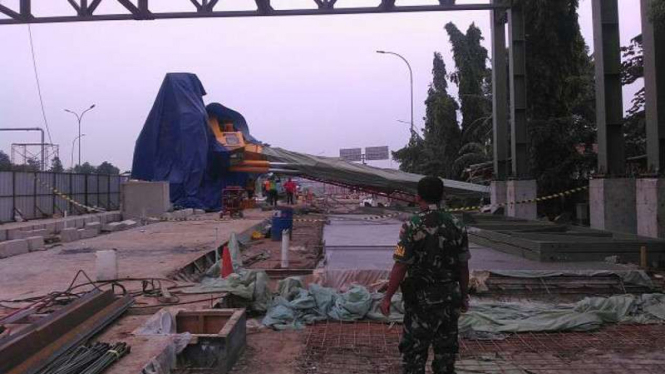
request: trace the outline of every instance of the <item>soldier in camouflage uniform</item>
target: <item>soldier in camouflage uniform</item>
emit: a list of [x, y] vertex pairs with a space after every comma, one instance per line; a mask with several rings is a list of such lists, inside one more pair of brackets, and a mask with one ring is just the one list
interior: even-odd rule
[[469, 254], [467, 233], [462, 224], [453, 216], [440, 208], [443, 191], [443, 182], [437, 177], [425, 177], [419, 182], [417, 199], [421, 212], [413, 216], [410, 221], [404, 224], [400, 233], [400, 240], [393, 256], [396, 262], [392, 270], [388, 289], [381, 305], [382, 312], [388, 316], [390, 309], [390, 300], [401, 285], [405, 309], [403, 337], [399, 347], [403, 357], [403, 374], [424, 374], [427, 360], [429, 347], [433, 346], [434, 356], [432, 367], [434, 374], [448, 374], [455, 373], [455, 356], [458, 350], [458, 321], [460, 314], [468, 309], [468, 298], [467, 293], [469, 274], [468, 266]]

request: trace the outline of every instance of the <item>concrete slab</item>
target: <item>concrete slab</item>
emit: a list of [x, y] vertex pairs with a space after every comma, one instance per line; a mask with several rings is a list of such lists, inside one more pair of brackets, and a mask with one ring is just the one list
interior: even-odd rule
[[0, 242], [0, 258], [6, 258], [16, 256], [22, 254], [29, 253], [29, 249], [27, 240], [23, 239], [17, 239], [15, 240], [11, 240]]
[[323, 239], [328, 247], [343, 247], [347, 246], [354, 247], [393, 247], [399, 242], [399, 232], [403, 223], [394, 219], [379, 220], [375, 221], [364, 220], [362, 219], [369, 217], [364, 215], [341, 215], [330, 217], [330, 223], [324, 227], [324, 232]]
[[142, 227], [142, 230], [128, 230], [99, 236], [83, 241], [68, 243], [48, 251], [34, 252], [0, 261], [0, 299], [41, 295], [53, 291], [66, 289], [79, 268], [90, 275], [95, 275], [95, 251], [117, 248], [119, 278], [136, 277], [168, 277], [173, 273], [216, 248], [218, 241], [227, 241], [231, 232], [241, 233], [270, 216], [270, 212], [257, 211], [245, 211], [245, 219], [225, 222], [211, 221], [164, 222]]
[[595, 229], [629, 233], [633, 234], [637, 233], [636, 187], [636, 183], [635, 179], [627, 178], [607, 178], [603, 179], [594, 179], [590, 180], [590, 188], [589, 192], [590, 202], [590, 219], [591, 227]]
[[132, 181], [121, 185], [121, 211], [125, 219], [146, 217], [158, 217], [170, 209], [171, 206], [169, 192], [169, 184], [166, 182], [154, 182]]
[[0, 241], [4, 241], [7, 240], [7, 231], [3, 229], [0, 229]]
[[32, 237], [25, 238], [28, 243], [28, 247], [30, 252], [37, 251], [45, 250], [44, 236], [32, 236]]

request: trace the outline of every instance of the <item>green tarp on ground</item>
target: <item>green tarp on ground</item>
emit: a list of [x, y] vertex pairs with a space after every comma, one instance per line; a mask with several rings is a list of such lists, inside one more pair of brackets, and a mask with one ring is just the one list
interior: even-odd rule
[[[588, 297], [574, 304], [516, 303], [477, 301], [472, 303], [470, 311], [462, 316], [459, 323], [460, 333], [474, 336], [499, 337], [504, 333], [530, 332], [581, 331], [592, 331], [607, 323], [633, 323], [642, 324], [665, 322], [665, 294], [645, 294], [643, 295], [619, 295], [608, 297]], [[305, 289], [298, 280], [286, 279], [280, 285], [280, 294], [273, 299], [263, 320], [264, 325], [278, 329], [298, 329], [307, 324], [323, 320], [353, 321], [363, 319], [398, 322], [402, 320], [403, 314], [401, 295], [397, 294], [393, 300], [390, 317], [386, 318], [379, 311], [379, 305], [383, 294], [369, 292], [365, 287], [356, 285], [343, 293], [314, 284]]]

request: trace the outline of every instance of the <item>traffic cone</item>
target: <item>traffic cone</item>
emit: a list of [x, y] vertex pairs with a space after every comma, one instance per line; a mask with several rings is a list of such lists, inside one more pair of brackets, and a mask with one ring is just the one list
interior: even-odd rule
[[227, 277], [234, 272], [232, 261], [231, 257], [230, 252], [227, 246], [224, 246], [222, 252], [222, 258], [221, 269], [220, 273], [222, 278], [226, 278]]

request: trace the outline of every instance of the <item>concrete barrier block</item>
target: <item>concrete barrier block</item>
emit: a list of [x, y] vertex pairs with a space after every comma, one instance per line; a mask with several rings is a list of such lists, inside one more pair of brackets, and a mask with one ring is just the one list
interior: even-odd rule
[[23, 231], [22, 234], [23, 235], [22, 239], [26, 239], [29, 237], [40, 236], [44, 237], [49, 235], [47, 230], [45, 229], [35, 229], [33, 230], [27, 231]]
[[44, 236], [33, 236], [25, 239], [27, 241], [29, 250], [30, 252], [37, 251], [45, 250]]
[[55, 234], [59, 234], [65, 227], [65, 220], [63, 219], [64, 220], [59, 220], [54, 223], [54, 232]]
[[187, 208], [182, 210], [184, 217], [185, 218], [190, 216], [194, 214], [194, 209], [192, 208]]
[[67, 229], [63, 229], [60, 233], [61, 241], [65, 243], [72, 242], [78, 240], [79, 240], [79, 233], [77, 229], [75, 228], [65, 228]]
[[201, 214], [205, 214], [206, 212], [205, 210], [201, 209], [195, 209], [194, 212], [194, 214], [200, 215]]
[[125, 220], [121, 222], [124, 226], [124, 228], [128, 229], [131, 228], [135, 227], [139, 224], [136, 221], [132, 220]]
[[84, 228], [86, 221], [85, 217], [78, 217], [74, 220], [75, 224], [75, 228], [79, 229]]
[[23, 239], [23, 233], [21, 229], [17, 228], [12, 228], [14, 229], [8, 229], [7, 232], [7, 240], [12, 240]]
[[1, 229], [0, 232], [0, 241], [6, 241], [7, 239], [7, 230], [3, 229]]
[[92, 228], [86, 228], [82, 229], [77, 230], [79, 234], [79, 239], [89, 239], [98, 236], [98, 232], [96, 229]]
[[44, 230], [46, 230], [47, 234], [50, 235], [56, 234], [56, 224], [55, 222], [51, 222], [53, 223], [44, 224]]
[[87, 223], [85, 227], [86, 230], [95, 230], [97, 235], [101, 232], [101, 230], [102, 226], [100, 222], [90, 222], [92, 223]]
[[17, 239], [15, 240], [11, 240], [0, 242], [0, 258], [6, 258], [30, 252], [29, 251], [28, 242], [24, 239]]
[[125, 225], [121, 222], [113, 222], [103, 225], [102, 230], [102, 231], [107, 232], [116, 232], [121, 230], [125, 228]]

